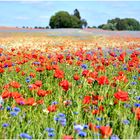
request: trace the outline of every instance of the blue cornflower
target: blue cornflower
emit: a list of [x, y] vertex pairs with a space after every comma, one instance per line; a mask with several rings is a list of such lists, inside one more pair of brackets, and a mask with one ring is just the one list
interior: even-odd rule
[[5, 63], [4, 68], [8, 68], [8, 65], [6, 64]]
[[60, 123], [65, 122], [66, 122], [66, 118], [59, 118], [59, 122], [62, 122]]
[[0, 106], [0, 110], [4, 110], [4, 108], [1, 104]]
[[17, 64], [13, 63], [12, 62], [12, 66], [15, 66]]
[[20, 136], [21, 138], [32, 139], [32, 136], [28, 135], [30, 134], [25, 133], [21, 133]]
[[113, 134], [111, 137], [111, 140], [119, 140], [119, 137], [118, 136]]
[[123, 70], [127, 70], [127, 67], [124, 67]]
[[58, 63], [54, 61], [55, 62], [51, 62], [51, 64], [56, 65]]
[[135, 81], [138, 77], [136, 76], [132, 76], [132, 77]]
[[85, 129], [88, 129], [89, 128], [88, 125], [83, 125], [84, 130]]
[[85, 53], [88, 54], [92, 55], [94, 53], [91, 51]]
[[124, 107], [126, 108], [130, 108], [132, 106], [130, 104], [126, 104], [125, 102]]
[[58, 103], [57, 101], [53, 101], [52, 104], [53, 105], [59, 104]]
[[54, 119], [57, 123], [59, 120], [59, 118], [58, 117], [54, 117]]
[[66, 126], [66, 122], [61, 122], [59, 123], [63, 126]]
[[78, 112], [72, 112], [76, 115], [78, 115]]
[[130, 121], [128, 120], [123, 120], [123, 123], [127, 125], [128, 124], [130, 124]]
[[135, 108], [136, 107], [140, 107], [140, 103], [134, 103]]
[[116, 67], [116, 64], [113, 64], [114, 67]]
[[17, 116], [18, 114], [18, 112], [11, 111], [10, 114], [12, 116]]
[[81, 125], [74, 125], [74, 129], [77, 131], [80, 131], [84, 129], [85, 128]]
[[98, 125], [95, 127], [99, 129], [101, 127]]
[[80, 137], [86, 137], [87, 133], [82, 131], [79, 131], [78, 134]]
[[50, 53], [48, 56], [49, 60], [51, 57]]
[[33, 62], [33, 64], [35, 64], [39, 65], [41, 63], [39, 62]]
[[54, 128], [46, 128], [45, 130], [49, 132], [54, 132]]
[[140, 100], [140, 96], [136, 96], [136, 100]]
[[2, 123], [2, 127], [4, 127], [4, 128], [9, 126], [9, 124], [8, 123], [4, 123], [3, 125]]
[[15, 107], [12, 109], [16, 112], [20, 112], [21, 111], [20, 108], [16, 107]]
[[49, 132], [48, 135], [48, 137], [54, 137], [55, 135], [55, 133], [53, 132]]
[[103, 118], [97, 117], [96, 120], [101, 121], [102, 119]]
[[7, 109], [7, 111], [11, 111], [12, 110], [10, 106], [8, 106]]
[[136, 82], [131, 82], [131, 85], [136, 85], [138, 83]]
[[88, 66], [86, 64], [82, 64], [81, 66], [83, 69], [87, 69]]
[[26, 83], [29, 83], [30, 81], [30, 77], [27, 77], [26, 79]]
[[58, 116], [60, 117], [64, 117], [65, 119], [66, 115], [62, 113], [59, 113]]

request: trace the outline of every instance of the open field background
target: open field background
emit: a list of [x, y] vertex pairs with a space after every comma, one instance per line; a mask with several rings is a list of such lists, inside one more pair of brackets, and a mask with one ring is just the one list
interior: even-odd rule
[[42, 29], [24, 29], [18, 28], [20, 29], [12, 28], [2, 28], [1, 26], [0, 30], [3, 34], [8, 33], [15, 33], [13, 32], [18, 33], [16, 32], [21, 33], [43, 33], [49, 36], [103, 36], [101, 35], [106, 36], [119, 36], [136, 37], [140, 37], [140, 31], [110, 31], [98, 29], [44, 29], [46, 30]]

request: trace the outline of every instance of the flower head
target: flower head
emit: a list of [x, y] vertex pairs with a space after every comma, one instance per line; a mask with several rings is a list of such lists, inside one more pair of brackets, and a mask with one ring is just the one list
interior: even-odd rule
[[25, 133], [21, 133], [20, 136], [21, 138], [32, 139], [32, 136], [28, 135], [30, 134]]

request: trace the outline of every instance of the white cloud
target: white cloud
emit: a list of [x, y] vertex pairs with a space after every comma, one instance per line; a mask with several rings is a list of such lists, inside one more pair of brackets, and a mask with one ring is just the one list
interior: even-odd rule
[[27, 20], [31, 18], [24, 16], [18, 16], [14, 18], [16, 19], [23, 20]]

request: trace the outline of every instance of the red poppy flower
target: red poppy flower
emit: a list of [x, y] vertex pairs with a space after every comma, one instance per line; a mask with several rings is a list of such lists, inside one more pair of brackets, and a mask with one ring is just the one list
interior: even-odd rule
[[102, 126], [100, 127], [100, 131], [101, 133], [103, 138], [107, 138], [111, 136], [112, 134], [112, 128], [109, 127], [111, 126]]
[[39, 87], [34, 84], [30, 84], [32, 85], [29, 85], [29, 90], [35, 90], [39, 88]]
[[87, 78], [87, 80], [88, 84], [92, 84], [94, 80], [93, 78]]
[[83, 70], [82, 75], [82, 76], [86, 77], [89, 76], [89, 70]]
[[90, 72], [89, 75], [91, 78], [96, 79], [98, 75], [98, 72], [94, 71], [95, 72]]
[[44, 70], [44, 68], [43, 67], [40, 67], [36, 68], [36, 71], [39, 72], [43, 72]]
[[8, 98], [12, 97], [11, 96], [11, 92], [7, 91], [3, 91], [5, 92], [2, 92], [2, 97], [3, 99]]
[[0, 73], [4, 73], [5, 70], [4, 69], [0, 67]]
[[64, 135], [62, 138], [62, 140], [72, 140], [74, 138], [72, 136], [68, 135]]
[[15, 52], [15, 48], [11, 48], [12, 53], [14, 50]]
[[21, 74], [23, 77], [25, 74], [25, 72], [23, 70]]
[[3, 51], [3, 48], [0, 48], [0, 55]]
[[15, 99], [15, 100], [17, 104], [21, 105], [25, 105], [26, 104], [26, 100], [22, 97], [18, 98]]
[[57, 106], [55, 105], [52, 105], [48, 106], [47, 110], [50, 112], [55, 112], [57, 108]]
[[40, 90], [39, 88], [38, 93], [37, 91], [38, 96], [43, 97], [47, 95], [47, 94], [46, 90]]
[[89, 104], [91, 101], [91, 96], [85, 96], [83, 100], [83, 104]]
[[35, 73], [30, 73], [30, 76], [33, 78], [36, 76]]
[[13, 81], [9, 84], [14, 88], [20, 88], [21, 86], [18, 82], [14, 81]]
[[109, 84], [109, 81], [107, 77], [106, 76], [102, 76], [98, 78], [97, 77], [97, 81], [99, 85]]
[[36, 104], [35, 101], [35, 99], [33, 98], [28, 98], [26, 101], [26, 105], [31, 105], [32, 106]]
[[137, 107], [135, 111], [136, 119], [139, 120], [140, 120], [140, 107], [139, 107], [138, 108]]
[[43, 86], [42, 85], [42, 81], [39, 80], [35, 82], [35, 85], [39, 87]]
[[20, 72], [21, 68], [20, 70], [20, 67], [16, 67], [16, 71], [17, 73]]
[[76, 74], [73, 76], [74, 80], [78, 81], [80, 78], [80, 76]]
[[98, 114], [101, 112], [98, 110], [93, 110], [92, 113], [93, 115]]
[[3, 86], [4, 89], [8, 89], [10, 86], [11, 85], [7, 84]]
[[11, 92], [11, 95], [14, 99], [22, 97], [21, 96], [21, 94], [17, 92]]
[[57, 78], [64, 78], [64, 72], [61, 70], [57, 70], [59, 69], [55, 70], [54, 77]]
[[69, 82], [66, 80], [64, 80], [59, 83], [59, 85], [64, 89], [62, 90], [67, 91], [69, 88]]
[[43, 104], [44, 102], [44, 100], [39, 100], [35, 103], [39, 104]]
[[97, 126], [91, 123], [88, 124], [90, 130], [94, 132], [98, 132], [100, 130], [96, 127]]
[[52, 70], [53, 69], [51, 65], [47, 65], [46, 68], [46, 70]]
[[119, 91], [115, 93], [114, 96], [116, 99], [123, 101], [128, 101], [129, 99], [128, 93], [123, 91]]

